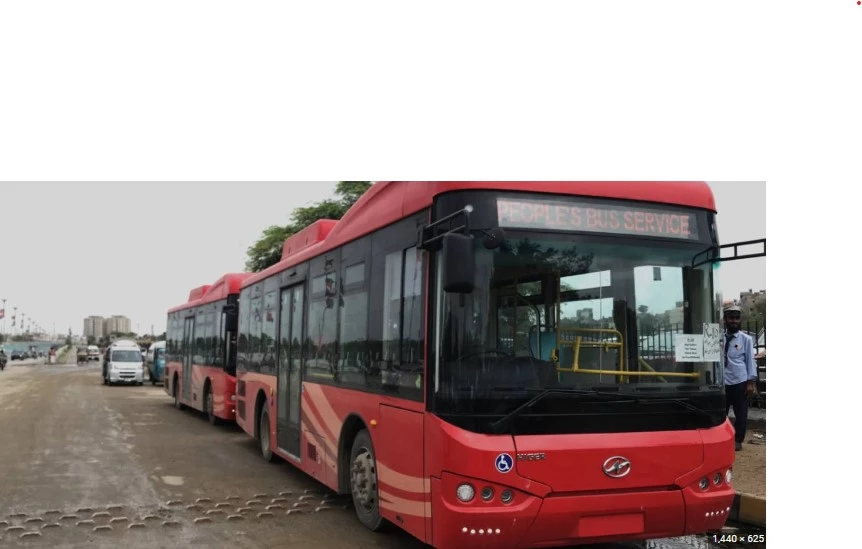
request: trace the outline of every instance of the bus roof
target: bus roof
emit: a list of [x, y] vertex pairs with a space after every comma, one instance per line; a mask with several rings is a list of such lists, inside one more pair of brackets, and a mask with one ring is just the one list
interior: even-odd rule
[[209, 289], [211, 285], [205, 285], [194, 288], [190, 291], [188, 301], [193, 301], [198, 299], [206, 293]]
[[[240, 289], [241, 283], [252, 273], [231, 273], [224, 275], [211, 285], [203, 286], [193, 289], [190, 293], [190, 298], [185, 304], [168, 309], [168, 314], [225, 299], [232, 294], [238, 294]], [[201, 288], [207, 288], [201, 294], [195, 292]]]
[[716, 211], [713, 193], [706, 182], [614, 182], [610, 181], [588, 182], [527, 182], [495, 181], [467, 182], [448, 181], [444, 182], [377, 182], [368, 189], [340, 220], [319, 220], [287, 239], [284, 244], [281, 261], [244, 279], [241, 286], [246, 287], [294, 265], [379, 229], [430, 206], [435, 196], [449, 192], [464, 190], [492, 190], [580, 196], [650, 202], [699, 208]]

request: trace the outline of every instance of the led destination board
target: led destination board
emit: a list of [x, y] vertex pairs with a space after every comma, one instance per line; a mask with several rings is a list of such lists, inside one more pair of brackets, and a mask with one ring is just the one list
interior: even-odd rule
[[685, 213], [641, 207], [622, 207], [614, 205], [603, 205], [520, 199], [501, 199], [497, 199], [498, 222], [500, 227], [507, 228], [537, 229], [556, 231], [577, 231], [609, 233], [694, 240], [698, 240], [697, 219], [695, 213]]

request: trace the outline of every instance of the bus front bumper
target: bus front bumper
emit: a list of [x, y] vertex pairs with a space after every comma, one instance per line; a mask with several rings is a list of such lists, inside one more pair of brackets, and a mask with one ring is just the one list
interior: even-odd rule
[[[512, 489], [444, 473], [443, 479], [432, 479], [432, 503], [433, 545], [438, 548], [499, 548], [522, 549], [618, 542], [680, 536], [720, 529], [727, 520], [734, 495], [732, 488], [699, 493], [688, 488], [647, 491], [577, 495], [553, 493], [543, 498]], [[465, 482], [473, 484], [476, 494], [471, 502], [462, 503], [455, 496], [458, 485]], [[494, 494], [488, 503], [481, 499], [481, 489], [490, 484]], [[511, 502], [503, 504], [500, 497], [503, 490], [509, 490], [512, 495]]]

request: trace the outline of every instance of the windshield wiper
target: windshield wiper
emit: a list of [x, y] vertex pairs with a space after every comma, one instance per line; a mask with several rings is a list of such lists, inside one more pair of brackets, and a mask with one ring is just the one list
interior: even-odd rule
[[[591, 396], [598, 396], [608, 398], [619, 399], [624, 396], [618, 393], [593, 390], [572, 389], [562, 388], [551, 388], [541, 390], [538, 394], [526, 402], [520, 405], [499, 419], [491, 423], [490, 426], [495, 432], [499, 426], [530, 408], [547, 396], [551, 394], [569, 394]], [[636, 402], [636, 398], [627, 400], [620, 400], [620, 402]], [[529, 391], [531, 389], [524, 389]]]
[[688, 398], [673, 398], [651, 397], [636, 397], [639, 403], [650, 404], [672, 403], [692, 411], [697, 412], [711, 419], [714, 419], [708, 412], [688, 402]]

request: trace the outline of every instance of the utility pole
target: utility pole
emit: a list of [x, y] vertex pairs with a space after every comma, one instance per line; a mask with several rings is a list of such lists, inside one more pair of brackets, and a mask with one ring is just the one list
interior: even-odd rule
[[2, 332], [5, 336], [6, 332], [6, 318], [5, 305], [7, 300], [8, 299], [4, 298], [2, 299], [3, 305], [3, 332]]

